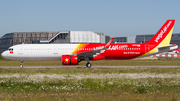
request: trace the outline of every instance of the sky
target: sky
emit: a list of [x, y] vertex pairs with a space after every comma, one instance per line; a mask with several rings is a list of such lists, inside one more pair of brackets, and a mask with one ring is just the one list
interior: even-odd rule
[[7, 33], [16, 32], [44, 32], [49, 31], [47, 32], [70, 31], [90, 31], [102, 33], [111, 37], [134, 37], [137, 35], [155, 34], [166, 21], [168, 19], [176, 19], [173, 33], [180, 33], [180, 0], [0, 0], [0, 37]]

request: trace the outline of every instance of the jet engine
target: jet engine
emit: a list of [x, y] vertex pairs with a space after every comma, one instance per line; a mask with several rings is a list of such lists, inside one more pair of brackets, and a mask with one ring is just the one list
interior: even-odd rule
[[62, 65], [78, 65], [78, 56], [72, 55], [62, 55]]

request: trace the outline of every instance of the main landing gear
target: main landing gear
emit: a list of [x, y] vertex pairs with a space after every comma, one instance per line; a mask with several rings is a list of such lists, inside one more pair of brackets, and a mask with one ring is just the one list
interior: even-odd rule
[[86, 67], [90, 68], [92, 66], [91, 63], [88, 62], [86, 65]]
[[87, 61], [86, 67], [90, 68], [92, 66], [90, 62], [89, 64], [89, 57], [87, 57], [86, 56], [85, 61]]
[[21, 69], [23, 66], [23, 60], [21, 60], [21, 62], [19, 66]]

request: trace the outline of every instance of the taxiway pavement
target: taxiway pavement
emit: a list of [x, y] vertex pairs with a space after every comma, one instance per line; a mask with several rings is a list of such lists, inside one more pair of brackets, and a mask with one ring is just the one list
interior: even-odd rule
[[[180, 68], [180, 66], [176, 65], [175, 66], [171, 65], [173, 66], [93, 66], [90, 68]], [[84, 66], [25, 66], [22, 68], [79, 68], [77, 67], [84, 68], [88, 68]], [[0, 68], [21, 68], [18, 66], [0, 66]]]

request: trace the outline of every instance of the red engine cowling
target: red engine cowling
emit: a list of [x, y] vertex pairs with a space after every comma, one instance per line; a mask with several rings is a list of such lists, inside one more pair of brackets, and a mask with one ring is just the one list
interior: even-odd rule
[[78, 56], [72, 55], [62, 55], [62, 65], [78, 65]]

